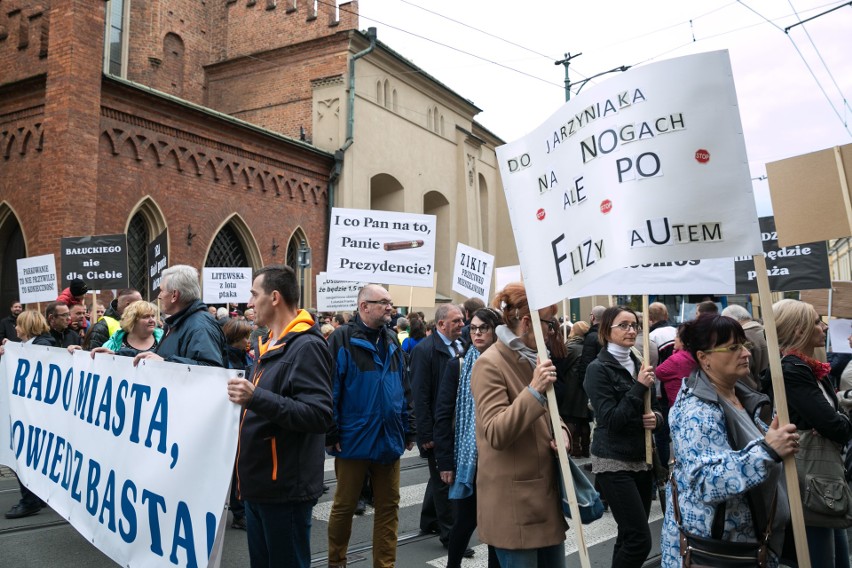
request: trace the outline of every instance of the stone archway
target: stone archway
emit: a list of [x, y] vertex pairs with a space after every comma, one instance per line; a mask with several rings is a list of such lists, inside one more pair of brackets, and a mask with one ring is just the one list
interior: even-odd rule
[[8, 308], [12, 302], [18, 299], [19, 293], [17, 278], [17, 259], [26, 257], [26, 241], [17, 215], [7, 203], [3, 202], [0, 205], [0, 317], [8, 316]]

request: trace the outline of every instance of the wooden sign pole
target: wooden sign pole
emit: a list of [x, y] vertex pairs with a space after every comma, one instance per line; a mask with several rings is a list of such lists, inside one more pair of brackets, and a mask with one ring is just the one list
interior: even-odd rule
[[[781, 426], [790, 423], [784, 380], [781, 366], [780, 351], [766, 268], [766, 262], [763, 254], [756, 254], [753, 258], [757, 279], [757, 284], [764, 324], [776, 412]], [[810, 560], [804, 522], [801, 494], [794, 455], [788, 455], [784, 460], [784, 469], [798, 563], [800, 568], [811, 568]]]
[[569, 321], [568, 314], [568, 300], [564, 298], [562, 302], [563, 316], [563, 325], [561, 326], [563, 331], [563, 342], [567, 342], [568, 336], [568, 326], [564, 324]]
[[[567, 452], [565, 448], [564, 434], [558, 412], [558, 407], [553, 387], [551, 383], [546, 390], [547, 404], [559, 460], [560, 468], [571, 513], [572, 520], [571, 524], [576, 534], [577, 546], [580, 562], [582, 568], [591, 568], [588, 550], [585, 540], [573, 479], [569, 465]], [[547, 353], [538, 310], [531, 310], [530, 315], [537, 346], [538, 358], [543, 361], [549, 358]]]
[[[646, 293], [642, 298], [643, 359], [642, 365], [646, 366], [646, 361], [650, 361], [649, 314], [649, 299]], [[652, 434], [651, 430], [645, 429], [645, 459], [647, 464], [653, 464], [652, 454], [653, 450], [652, 443]], [[652, 385], [645, 394], [644, 403], [644, 413], [647, 414], [651, 412], [651, 396], [656, 394], [654, 392], [654, 385]]]

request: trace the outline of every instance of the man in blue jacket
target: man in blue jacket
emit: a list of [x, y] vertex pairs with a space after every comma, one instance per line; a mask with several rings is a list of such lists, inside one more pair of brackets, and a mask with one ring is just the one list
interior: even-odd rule
[[394, 306], [390, 294], [381, 286], [370, 284], [360, 290], [358, 297], [358, 312], [350, 322], [337, 328], [329, 339], [331, 353], [334, 361], [333, 383], [334, 423], [326, 438], [326, 449], [335, 456], [336, 490], [328, 525], [328, 555], [329, 567], [345, 566], [353, 516], [366, 474], [370, 472], [375, 512], [373, 531], [373, 564], [375, 568], [390, 568], [395, 566], [397, 539], [399, 495], [400, 458], [404, 450], [413, 448], [415, 435], [411, 393], [403, 353], [392, 330], [388, 326]]
[[308, 568], [311, 562], [310, 535], [312, 510], [322, 492], [325, 436], [332, 422], [331, 373], [332, 361], [325, 340], [308, 312], [299, 309], [299, 287], [294, 271], [288, 266], [269, 266], [258, 270], [252, 285], [249, 306], [255, 308], [257, 324], [269, 327], [269, 334], [258, 341], [258, 358], [251, 379], [237, 378], [228, 381], [229, 400], [245, 408], [241, 421], [237, 465], [237, 492], [245, 507], [250, 562], [252, 568]]

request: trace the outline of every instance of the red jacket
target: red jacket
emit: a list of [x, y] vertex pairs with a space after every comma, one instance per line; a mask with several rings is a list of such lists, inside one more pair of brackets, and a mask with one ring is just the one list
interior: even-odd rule
[[70, 287], [67, 287], [60, 293], [56, 300], [58, 302], [62, 302], [68, 305], [69, 308], [74, 305], [81, 304], [83, 303], [71, 294]]

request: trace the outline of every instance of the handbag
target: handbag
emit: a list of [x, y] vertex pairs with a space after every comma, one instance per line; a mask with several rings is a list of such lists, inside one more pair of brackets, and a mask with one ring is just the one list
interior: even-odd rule
[[811, 526], [841, 528], [852, 526], [852, 493], [846, 480], [844, 464], [839, 444], [820, 435], [817, 431], [813, 430], [799, 430], [799, 451], [795, 456], [802, 498], [805, 524]]
[[[604, 507], [600, 495], [594, 488], [592, 483], [579, 466], [568, 456], [570, 470], [573, 481], [582, 524], [589, 524], [601, 518], [604, 513]], [[557, 457], [555, 463], [559, 479], [559, 487], [564, 517], [571, 518], [571, 513], [565, 490], [564, 480]]]
[[737, 542], [722, 540], [725, 517], [725, 502], [718, 505], [715, 512], [711, 529], [711, 537], [702, 537], [690, 533], [683, 527], [680, 513], [676, 480], [672, 477], [671, 481], [674, 518], [679, 530], [679, 539], [680, 553], [683, 568], [739, 568], [752, 567], [767, 568], [769, 559], [769, 544], [777, 501], [777, 490], [773, 498], [762, 541], [756, 542]]

